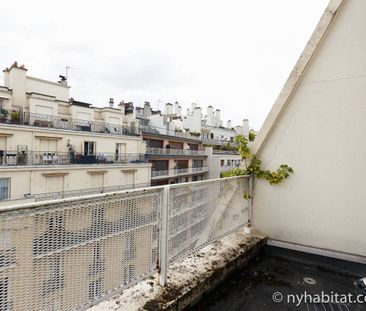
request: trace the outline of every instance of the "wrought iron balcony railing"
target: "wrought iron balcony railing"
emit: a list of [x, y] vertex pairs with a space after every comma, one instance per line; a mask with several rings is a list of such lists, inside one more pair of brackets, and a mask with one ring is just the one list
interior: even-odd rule
[[232, 155], [239, 155], [241, 154], [237, 151], [233, 150], [221, 150], [213, 149], [213, 154], [217, 154]]
[[166, 128], [155, 127], [153, 126], [140, 125], [142, 132], [145, 132], [155, 134], [159, 134], [163, 135], [179, 137], [184, 138], [201, 141], [201, 134], [197, 133], [197, 135], [190, 133], [185, 133], [180, 131], [174, 130], [170, 130]]
[[[35, 202], [43, 201], [47, 200], [60, 199], [75, 197], [79, 197], [88, 195], [113, 192], [142, 188], [150, 187], [150, 183], [139, 183], [137, 184], [131, 184], [123, 185], [111, 186], [92, 188], [83, 188], [74, 190], [62, 191], [52, 192], [38, 193], [33, 195]], [[1, 259], [0, 261], [0, 268], [1, 266]]]
[[70, 130], [90, 132], [103, 133], [121, 135], [126, 135], [133, 136], [142, 134], [138, 127], [125, 126], [95, 121], [90, 121], [77, 119], [73, 119], [70, 117], [64, 117], [40, 114], [32, 113], [24, 113], [23, 115], [19, 113], [19, 117], [14, 118], [6, 117], [0, 117], [0, 123], [26, 125], [46, 128], [50, 128]]
[[85, 154], [79, 153], [62, 152], [36, 151], [26, 152], [8, 151], [0, 150], [0, 166], [23, 166], [46, 165], [63, 165], [86, 164], [130, 164], [147, 163], [146, 154], [140, 154], [128, 153], [124, 154], [106, 153]]
[[202, 138], [202, 142], [205, 144], [212, 145], [216, 145], [221, 146], [230, 144], [232, 146], [236, 146], [235, 142], [228, 140], [222, 139], [224, 140], [216, 139]]
[[146, 151], [146, 154], [151, 155], [165, 155], [169, 156], [174, 155], [193, 156], [205, 156], [205, 151], [203, 150], [185, 150], [181, 149], [165, 148], [160, 148], [148, 147]]
[[208, 167], [194, 167], [190, 168], [179, 168], [167, 170], [152, 170], [151, 178], [154, 179], [170, 177], [172, 177], [187, 174], [203, 173], [208, 171]]

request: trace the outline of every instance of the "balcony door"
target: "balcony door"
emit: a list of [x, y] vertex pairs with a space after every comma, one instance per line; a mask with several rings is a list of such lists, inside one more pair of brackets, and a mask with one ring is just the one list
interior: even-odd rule
[[85, 141], [84, 144], [84, 155], [94, 155], [95, 153], [95, 142], [89, 141]]
[[46, 153], [55, 153], [57, 150], [57, 140], [55, 139], [40, 139], [40, 149], [39, 151]]
[[126, 162], [126, 144], [124, 143], [116, 143], [115, 150], [115, 160], [118, 162]]

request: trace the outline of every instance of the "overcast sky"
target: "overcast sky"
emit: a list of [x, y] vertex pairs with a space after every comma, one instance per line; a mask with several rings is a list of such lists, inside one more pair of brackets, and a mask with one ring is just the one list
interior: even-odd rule
[[145, 100], [150, 101], [153, 107], [163, 109], [165, 103], [179, 101], [185, 110], [193, 101], [205, 109], [209, 104], [220, 109], [224, 120], [232, 119], [233, 124], [239, 124], [243, 118], [249, 118], [252, 129], [259, 129], [328, 3], [328, 0], [183, 0], [138, 0], [72, 1], [10, 0], [0, 9], [0, 66], [7, 67], [15, 60], [27, 66], [29, 75], [56, 81], [59, 74], [64, 74], [66, 66], [70, 66], [69, 79], [72, 97], [81, 101], [89, 102], [96, 106], [105, 106], [111, 96], [118, 102], [123, 99], [141, 106]]

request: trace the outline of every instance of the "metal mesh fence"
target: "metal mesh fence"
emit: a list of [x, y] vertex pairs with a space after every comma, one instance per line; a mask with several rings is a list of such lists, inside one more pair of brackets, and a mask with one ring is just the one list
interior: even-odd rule
[[249, 189], [248, 177], [231, 178], [133, 190], [39, 203], [33, 203], [0, 210], [0, 310], [55, 311], [83, 310], [89, 306], [112, 295], [161, 269], [160, 276], [166, 275], [167, 261], [173, 261], [192, 252], [246, 224], [248, 220], [248, 203], [243, 197], [243, 192]]
[[32, 310], [36, 311], [51, 310], [73, 310], [84, 307], [156, 271], [157, 267], [157, 241], [159, 210], [161, 203], [161, 189], [148, 190], [100, 196], [85, 199], [71, 200], [19, 210], [12, 210], [0, 213], [0, 310]]
[[169, 206], [168, 254], [169, 261], [172, 261], [196, 250], [217, 239], [239, 227], [245, 225], [248, 221], [248, 201], [244, 199], [243, 192], [249, 190], [249, 178], [241, 177], [235, 178], [212, 180], [174, 186], [170, 189]]

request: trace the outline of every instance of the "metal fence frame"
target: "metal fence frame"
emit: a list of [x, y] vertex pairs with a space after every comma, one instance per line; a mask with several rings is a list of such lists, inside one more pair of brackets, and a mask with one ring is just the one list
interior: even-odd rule
[[[252, 193], [253, 181], [249, 176], [241, 176], [239, 177], [233, 177], [192, 182], [180, 184], [151, 187], [107, 193], [90, 195], [79, 198], [69, 198], [33, 203], [28, 203], [2, 207], [0, 211], [0, 233], [7, 228], [4, 224], [4, 219], [8, 221], [12, 216], [16, 217], [20, 217], [24, 214], [30, 213], [35, 215], [46, 213], [50, 210], [57, 213], [61, 210], [71, 210], [76, 213], [73, 209], [76, 205], [84, 203], [83, 207], [88, 206], [95, 201], [101, 202], [123, 198], [128, 199], [140, 197], [149, 193], [155, 193], [159, 198], [157, 202], [160, 202], [156, 208], [157, 212], [156, 216], [157, 230], [157, 246], [153, 245], [149, 245], [150, 250], [157, 247], [157, 254], [156, 263], [150, 262], [151, 267], [156, 267], [137, 276], [131, 280], [126, 284], [121, 284], [116, 288], [110, 288], [99, 297], [92, 299], [78, 306], [76, 310], [85, 310], [91, 306], [112, 296], [146, 278], [158, 272], [158, 280], [161, 285], [165, 285], [167, 281], [167, 276], [169, 263], [190, 254], [244, 226], [249, 224], [251, 216], [251, 200], [247, 201], [246, 206], [242, 208], [247, 210], [247, 216], [240, 219], [236, 225], [229, 230], [225, 230], [221, 234], [212, 236], [209, 240], [204, 240], [196, 246], [183, 252], [180, 256], [172, 257], [169, 253], [169, 223], [171, 219], [170, 215], [173, 207], [171, 200], [175, 198], [171, 191], [183, 188], [187, 188], [182, 190], [182, 195], [193, 195], [188, 188], [192, 187], [204, 187], [207, 185], [214, 184], [221, 190], [217, 193], [218, 197], [222, 195], [222, 189], [221, 185], [239, 185], [233, 190], [237, 200], [241, 196], [240, 200], [244, 200], [243, 194], [246, 190]], [[228, 191], [225, 187], [223, 188], [224, 194]], [[246, 189], [241, 189], [241, 185], [245, 185]], [[31, 257], [31, 264], [35, 257]], [[0, 290], [0, 299], [3, 296]], [[194, 197], [188, 197], [191, 201]], [[232, 197], [227, 203], [230, 204]], [[118, 234], [125, 234], [125, 230], [124, 232]], [[227, 213], [225, 209], [223, 213]]]

